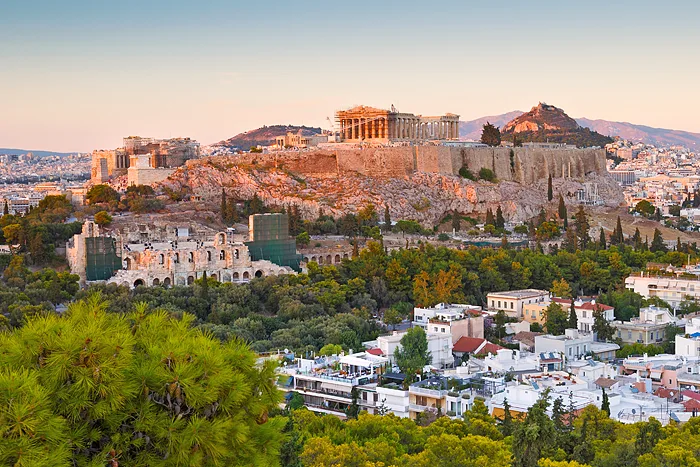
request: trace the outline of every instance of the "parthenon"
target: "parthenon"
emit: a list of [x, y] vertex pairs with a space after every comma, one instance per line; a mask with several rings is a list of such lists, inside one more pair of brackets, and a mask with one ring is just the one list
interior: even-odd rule
[[431, 117], [398, 112], [394, 110], [379, 109], [365, 106], [359, 106], [351, 109], [336, 112], [336, 120], [339, 124], [341, 140], [347, 142], [369, 142], [384, 143], [406, 141], [444, 140], [455, 140], [459, 138], [459, 115], [449, 114]]

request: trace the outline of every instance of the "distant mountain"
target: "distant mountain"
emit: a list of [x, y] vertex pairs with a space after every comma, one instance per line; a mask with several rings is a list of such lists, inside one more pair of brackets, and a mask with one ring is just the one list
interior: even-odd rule
[[37, 150], [30, 150], [11, 148], [0, 148], [0, 154], [19, 155], [30, 153], [36, 156], [42, 157], [51, 156], [67, 156], [73, 154], [80, 154], [77, 152], [73, 152], [69, 153]]
[[322, 132], [321, 128], [291, 125], [274, 125], [270, 126], [264, 126], [260, 128], [242, 133], [230, 138], [211, 145], [207, 148], [209, 153], [238, 150], [248, 151], [252, 147], [261, 145], [266, 146], [274, 144], [276, 137], [285, 135], [289, 132], [296, 133], [300, 132], [304, 136], [311, 136]]
[[501, 133], [504, 140], [511, 140], [516, 138], [524, 142], [550, 142], [572, 144], [581, 147], [603, 146], [614, 141], [613, 139], [579, 125], [577, 121], [567, 115], [562, 109], [544, 103], [540, 103], [528, 112], [516, 117], [501, 128]]
[[[575, 118], [576, 122], [582, 127], [590, 129], [606, 136], [617, 137], [635, 142], [641, 142], [661, 147], [675, 145], [681, 145], [693, 149], [700, 147], [700, 133], [696, 133], [678, 130], [657, 128], [624, 122], [616, 122], [599, 119]], [[521, 111], [512, 111], [504, 114], [480, 118], [473, 120], [460, 122], [460, 139], [480, 141], [482, 128], [487, 121], [502, 129], [513, 118], [523, 114]]]
[[624, 139], [636, 142], [642, 142], [659, 146], [664, 146], [679, 145], [690, 148], [696, 148], [700, 147], [700, 133], [695, 133], [678, 130], [664, 129], [622, 122], [614, 122], [603, 120], [592, 120], [585, 118], [578, 118], [577, 121], [580, 125], [585, 126], [599, 133], [611, 136], [618, 136]]
[[512, 111], [504, 114], [479, 118], [475, 120], [467, 121], [461, 121], [459, 124], [460, 139], [478, 141], [480, 140], [483, 126], [488, 122], [500, 128], [513, 119], [524, 113], [521, 111]]

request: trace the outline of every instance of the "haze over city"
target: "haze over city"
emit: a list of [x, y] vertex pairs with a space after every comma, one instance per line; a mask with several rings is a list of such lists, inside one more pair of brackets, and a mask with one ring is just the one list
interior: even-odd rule
[[700, 5], [696, 2], [540, 2], [440, 2], [388, 1], [379, 3], [361, 0], [354, 2], [134, 2], [14, 2], [3, 6], [0, 22], [4, 37], [0, 49], [0, 146], [61, 151], [84, 151], [118, 146], [121, 135], [190, 136], [205, 145], [263, 125], [292, 123], [326, 127], [335, 110], [365, 104], [430, 115], [450, 111], [467, 120], [530, 107], [540, 101], [557, 105], [575, 117], [587, 117], [699, 132], [700, 93], [696, 90], [700, 33], [696, 26]]

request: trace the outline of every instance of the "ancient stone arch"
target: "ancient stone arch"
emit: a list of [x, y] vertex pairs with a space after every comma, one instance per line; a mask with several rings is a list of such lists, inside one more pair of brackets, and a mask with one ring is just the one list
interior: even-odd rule
[[168, 277], [167, 277], [163, 279], [163, 286], [166, 287], [166, 288], [171, 286], [171, 279]]
[[227, 238], [225, 233], [221, 232], [222, 233], [218, 233], [216, 237], [216, 245], [225, 245], [226, 243]]
[[222, 275], [222, 282], [231, 282], [231, 274], [227, 273], [229, 272], [224, 272]]
[[157, 286], [160, 285], [160, 281], [159, 278], [155, 278], [153, 281], [153, 286]]
[[350, 256], [346, 253], [343, 254], [343, 259], [348, 259], [349, 257]]
[[255, 277], [258, 278], [260, 278], [264, 276], [264, 274], [262, 270], [257, 270], [255, 273]]
[[136, 279], [134, 282], [134, 287], [143, 286], [145, 284], [144, 280], [140, 279]]
[[233, 276], [233, 280], [239, 280], [240, 276], [238, 272], [234, 272], [232, 278]]
[[245, 271], [243, 274], [243, 279], [249, 279], [250, 277], [250, 275], [248, 271]]
[[187, 281], [187, 285], [192, 285], [194, 283], [195, 279], [193, 276], [188, 276]]
[[180, 286], [184, 286], [186, 282], [184, 278], [183, 277], [180, 277], [176, 278], [176, 285]]
[[165, 262], [165, 258], [164, 254], [160, 254], [159, 257], [159, 264], [163, 265]]
[[332, 264], [332, 255], [327, 255], [326, 260], [326, 264]]
[[341, 261], [341, 259], [340, 254], [336, 254], [335, 257], [334, 262], [336, 263], [340, 263]]
[[189, 252], [188, 262], [191, 263], [195, 262], [194, 261], [194, 254], [193, 252]]
[[238, 249], [235, 249], [234, 252], [234, 259], [237, 260], [239, 259], [240, 254]]
[[210, 262], [212, 261], [212, 255], [211, 251], [207, 251], [206, 253], [207, 257], [207, 261]]
[[226, 260], [226, 251], [222, 249], [221, 251], [220, 249], [220, 260]]

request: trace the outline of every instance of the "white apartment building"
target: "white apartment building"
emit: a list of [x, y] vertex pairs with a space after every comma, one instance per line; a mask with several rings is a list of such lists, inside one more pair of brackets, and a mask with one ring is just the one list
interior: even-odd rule
[[640, 315], [636, 318], [632, 318], [629, 322], [615, 321], [611, 324], [616, 328], [616, 335], [624, 343], [640, 343], [645, 345], [663, 342], [666, 338], [666, 327], [676, 322], [675, 318], [667, 308], [660, 308], [652, 305], [652, 306], [640, 309]]
[[[594, 300], [589, 300], [585, 301], [581, 300], [577, 300], [573, 303], [577, 318], [577, 327], [579, 331], [587, 333], [593, 332], [593, 326], [595, 321], [594, 312], [599, 310], [603, 312], [605, 319], [610, 322], [614, 321], [614, 307], [599, 303]], [[557, 298], [556, 297], [551, 300], [556, 302], [568, 313], [571, 305], [571, 301], [567, 299]]]
[[[432, 358], [431, 364], [433, 367], [440, 368], [450, 367], [454, 365], [454, 358], [452, 354], [452, 336], [447, 332], [426, 332], [426, 336], [428, 343], [428, 349]], [[376, 340], [376, 347], [380, 349], [383, 355], [388, 358], [392, 364], [395, 362], [394, 355], [395, 350], [401, 346], [400, 341], [407, 332], [402, 332], [394, 331], [391, 335], [379, 336]], [[375, 342], [366, 342], [365, 345], [371, 345]]]
[[700, 318], [693, 318], [685, 325], [685, 334], [679, 334], [675, 336], [675, 356], [692, 357], [700, 357]]
[[562, 354], [567, 362], [584, 357], [587, 353], [591, 352], [591, 348], [593, 341], [592, 335], [579, 333], [577, 329], [566, 329], [564, 335], [557, 336], [549, 335], [540, 335], [535, 337], [535, 353], [541, 353], [558, 352]]
[[550, 293], [544, 290], [530, 289], [499, 292], [492, 292], [487, 295], [487, 306], [490, 311], [504, 311], [509, 317], [518, 318], [522, 318], [523, 308], [524, 305], [535, 303], [542, 303], [548, 301], [550, 297]]
[[700, 299], [700, 280], [660, 276], [651, 276], [641, 273], [641, 275], [630, 275], [625, 280], [625, 287], [641, 295], [645, 298], [658, 297], [670, 304], [674, 308], [678, 307], [683, 300], [689, 299], [696, 300]]
[[460, 338], [464, 336], [482, 338], [484, 337], [484, 319], [481, 313], [481, 308], [476, 306], [468, 305], [451, 305], [442, 303], [430, 308], [414, 308], [414, 315], [413, 326], [422, 327], [427, 333], [446, 334], [451, 335], [452, 343], [456, 342]]

